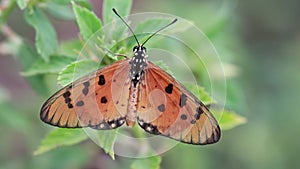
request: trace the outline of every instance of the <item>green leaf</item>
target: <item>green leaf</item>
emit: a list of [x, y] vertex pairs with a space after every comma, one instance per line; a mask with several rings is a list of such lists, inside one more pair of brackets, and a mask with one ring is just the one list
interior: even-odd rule
[[76, 20], [80, 30], [80, 32], [84, 39], [87, 40], [92, 36], [98, 31], [101, 31], [100, 33], [103, 34], [102, 30], [101, 30], [102, 26], [101, 22], [94, 13], [85, 8], [75, 4], [76, 3], [72, 2], [73, 10], [75, 14]]
[[47, 2], [52, 3], [54, 3], [60, 5], [68, 5], [72, 2], [76, 2], [76, 4], [77, 4], [90, 10], [91, 10], [93, 9], [90, 3], [86, 0], [47, 0]]
[[[121, 16], [125, 19], [124, 17], [130, 14], [131, 7], [132, 5], [132, 1], [130, 0], [105, 0], [103, 4], [103, 11], [102, 16], [103, 14], [103, 20], [105, 25], [110, 25], [109, 27], [113, 28], [109, 30], [111, 32], [106, 32], [108, 37], [117, 42], [123, 38], [127, 29], [126, 25], [123, 23], [121, 21], [117, 16], [113, 13], [112, 8], [115, 8], [119, 14]], [[111, 22], [115, 20], [120, 21], [118, 22]]]
[[59, 19], [68, 20], [74, 20], [75, 18], [75, 17], [72, 11], [69, 6], [65, 5], [58, 4], [56, 3], [50, 2], [46, 4], [45, 9], [53, 16]]
[[22, 69], [22, 70], [30, 68], [32, 65], [39, 57], [35, 49], [31, 46], [30, 42], [19, 39], [16, 41], [12, 39], [10, 39], [5, 42], [6, 46], [6, 50], [16, 59], [20, 62]]
[[47, 2], [49, 2], [63, 5], [69, 4], [71, 1], [77, 1], [75, 0], [47, 0]]
[[118, 131], [118, 129], [113, 129], [115, 130], [99, 130], [98, 133], [99, 145], [103, 148], [106, 153], [110, 155], [113, 160], [115, 159], [114, 154], [114, 149], [113, 151], [114, 146]]
[[58, 79], [58, 84], [64, 86], [74, 81], [78, 78], [89, 73], [94, 70], [96, 70], [99, 66], [99, 64], [94, 61], [90, 60], [83, 60], [79, 61], [76, 61], [72, 63], [67, 66], [60, 72], [57, 81]]
[[16, 1], [20, 9], [22, 10], [26, 8], [29, 1], [25, 0], [18, 0]]
[[62, 56], [52, 56], [49, 62], [45, 62], [45, 61], [41, 59], [35, 62], [30, 68], [23, 72], [21, 74], [25, 76], [31, 76], [40, 74], [53, 73], [58, 73], [67, 65], [76, 60], [73, 58]]
[[46, 152], [59, 147], [62, 146], [67, 146], [74, 145], [87, 139], [88, 138], [85, 132], [81, 129], [73, 129], [57, 128], [49, 133], [43, 140], [39, 147], [38, 148], [34, 153], [34, 155], [38, 155]]
[[[12, 55], [17, 59], [21, 66], [23, 71], [24, 70], [29, 69], [36, 60], [40, 58], [34, 48], [30, 45], [30, 42], [21, 40], [15, 41], [13, 41], [17, 39], [9, 39], [6, 44], [8, 49], [7, 49], [10, 53]], [[45, 90], [45, 83], [44, 76], [42, 75], [39, 75], [35, 76], [27, 77], [26, 79], [34, 90], [36, 91], [40, 94], [48, 94], [48, 92], [49, 91]]]
[[[15, 57], [17, 57], [19, 62], [21, 63], [23, 71], [24, 70], [29, 69], [31, 66], [39, 57], [37, 53], [34, 49], [34, 48], [29, 45], [28, 42], [22, 42], [22, 43], [19, 49], [15, 55]], [[39, 75], [28, 77], [26, 77], [26, 79], [34, 90], [38, 93], [42, 95], [48, 95], [48, 91], [49, 90], [45, 89], [46, 83], [44, 77], [44, 75], [40, 75], [39, 73]]]
[[206, 105], [211, 104], [215, 102], [205, 90], [204, 88], [198, 85], [193, 84], [189, 83], [184, 83], [184, 86], [198, 98]]
[[0, 102], [0, 111], [1, 109], [0, 118], [0, 122], [1, 126], [7, 126], [11, 129], [21, 130], [23, 132], [28, 132], [29, 129], [30, 131], [30, 127], [31, 123], [30, 120], [26, 114], [25, 114], [21, 112], [25, 112], [23, 110], [19, 110], [15, 108], [16, 107], [7, 102]]
[[239, 115], [231, 111], [226, 110], [220, 111], [222, 110], [217, 110], [211, 109], [212, 112], [217, 118], [221, 116], [221, 118], [219, 122], [220, 126], [222, 130], [228, 130], [240, 125], [244, 124], [248, 121], [247, 120], [246, 118]]
[[59, 48], [58, 50], [61, 55], [69, 56], [72, 57], [77, 58], [79, 55], [80, 50], [83, 48], [83, 42], [82, 42], [79, 40], [70, 40], [68, 41], [67, 41], [60, 43]]
[[25, 18], [28, 24], [30, 24], [35, 29], [36, 33], [35, 40], [37, 50], [44, 60], [48, 61], [51, 54], [52, 55], [55, 51], [56, 53], [57, 45], [57, 36], [55, 31], [52, 25], [47, 18], [39, 8], [33, 6], [32, 10], [28, 9], [26, 10], [25, 14]]
[[129, 15], [130, 13], [131, 8], [132, 4], [132, 0], [104, 0], [103, 5], [103, 11], [102, 16], [103, 14], [103, 20], [104, 24], [109, 24], [109, 23], [117, 18], [115, 14], [113, 13], [112, 8], [115, 8], [119, 14], [119, 15], [123, 17]]
[[45, 75], [40, 74], [38, 75], [27, 77], [26, 78], [26, 79], [29, 83], [32, 88], [40, 95], [49, 96], [49, 92], [51, 92], [47, 89], [49, 88], [45, 88], [46, 84], [47, 84], [45, 79]]
[[92, 5], [88, 2], [83, 0], [76, 0], [73, 2], [77, 2], [77, 4], [89, 10], [93, 10], [93, 9]]
[[160, 164], [162, 160], [160, 156], [154, 156], [152, 157], [140, 159], [135, 160], [132, 164], [131, 167], [131, 169], [158, 169], [160, 168]]
[[52, 2], [58, 4], [60, 4], [64, 5], [68, 4], [72, 1], [77, 2], [86, 2], [86, 0], [48, 0], [46, 1]]
[[27, 69], [30, 67], [31, 67], [32, 63], [38, 59], [39, 59], [39, 57], [35, 49], [31, 46], [30, 42], [19, 39], [16, 41], [13, 39], [9, 39], [5, 42], [6, 46], [6, 49], [13, 57], [19, 61], [22, 68], [22, 70]]

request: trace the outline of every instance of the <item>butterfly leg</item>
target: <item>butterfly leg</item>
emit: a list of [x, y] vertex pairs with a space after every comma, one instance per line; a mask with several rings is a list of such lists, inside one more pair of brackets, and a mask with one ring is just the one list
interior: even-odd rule
[[111, 51], [108, 49], [106, 49], [109, 53], [116, 56], [120, 56], [126, 58], [127, 59], [129, 57], [124, 54], [121, 54], [115, 53]]
[[115, 53], [108, 49], [103, 47], [101, 47], [97, 45], [96, 46], [96, 47], [102, 50], [106, 51], [111, 54], [115, 56], [119, 56], [123, 57], [127, 59], [129, 57], [123, 54], [121, 54]]

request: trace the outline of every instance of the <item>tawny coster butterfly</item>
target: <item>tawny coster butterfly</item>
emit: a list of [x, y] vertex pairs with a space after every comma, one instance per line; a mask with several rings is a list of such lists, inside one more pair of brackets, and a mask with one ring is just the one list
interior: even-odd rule
[[177, 21], [177, 18], [169, 24], [160, 29], [147, 38], [141, 45], [136, 36], [130, 27], [113, 8], [113, 12], [124, 22], [131, 32], [136, 40], [137, 44], [133, 49], [134, 54], [132, 58], [125, 58], [85, 76], [66, 86], [57, 92], [47, 100], [41, 108], [40, 117], [43, 122], [56, 126], [66, 128], [73, 128], [88, 127], [101, 130], [114, 129], [121, 126], [126, 122], [127, 126], [132, 126], [137, 122], [146, 132], [157, 135], [162, 135], [185, 143], [194, 144], [211, 144], [217, 142], [220, 138], [220, 129], [218, 123], [209, 110], [202, 102], [174, 78], [159, 67], [147, 60], [145, 44], [150, 38], [159, 32]]

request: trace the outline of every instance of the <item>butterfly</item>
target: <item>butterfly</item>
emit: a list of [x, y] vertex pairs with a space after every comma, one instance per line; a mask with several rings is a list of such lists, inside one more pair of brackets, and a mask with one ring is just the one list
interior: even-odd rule
[[66, 128], [74, 128], [89, 127], [94, 129], [103, 130], [115, 129], [125, 124], [132, 127], [136, 123], [147, 132], [151, 134], [165, 136], [179, 141], [185, 143], [199, 145], [211, 144], [219, 141], [220, 137], [220, 127], [210, 111], [198, 98], [189, 91], [179, 82], [159, 67], [147, 60], [146, 47], [143, 45], [154, 35], [177, 21], [177, 19], [154, 33], [141, 45], [129, 25], [125, 22], [114, 8], [113, 11], [127, 26], [134, 36], [137, 44], [133, 49], [133, 58], [126, 57], [122, 60], [118, 61], [85, 76], [64, 87], [49, 98], [43, 105], [40, 112], [40, 117], [42, 121], [51, 125]]

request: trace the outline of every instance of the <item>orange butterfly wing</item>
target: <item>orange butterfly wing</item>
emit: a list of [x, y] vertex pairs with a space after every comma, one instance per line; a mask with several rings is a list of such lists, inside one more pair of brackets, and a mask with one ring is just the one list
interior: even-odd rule
[[137, 108], [138, 112], [138, 124], [146, 131], [152, 134], [158, 134], [166, 136], [182, 142], [193, 144], [211, 144], [217, 142], [220, 138], [220, 129], [218, 123], [205, 105], [195, 96], [190, 92], [181, 84], [163, 70], [149, 61], [147, 67], [145, 70], [145, 75], [141, 82], [139, 97]]
[[41, 120], [49, 124], [60, 127], [72, 128], [83, 127], [91, 127], [97, 129], [112, 129], [121, 126], [125, 121], [125, 114], [127, 110], [130, 84], [129, 73], [130, 68], [129, 59], [124, 59], [92, 73], [79, 79], [63, 88], [56, 93], [47, 100], [42, 107], [40, 115]]

